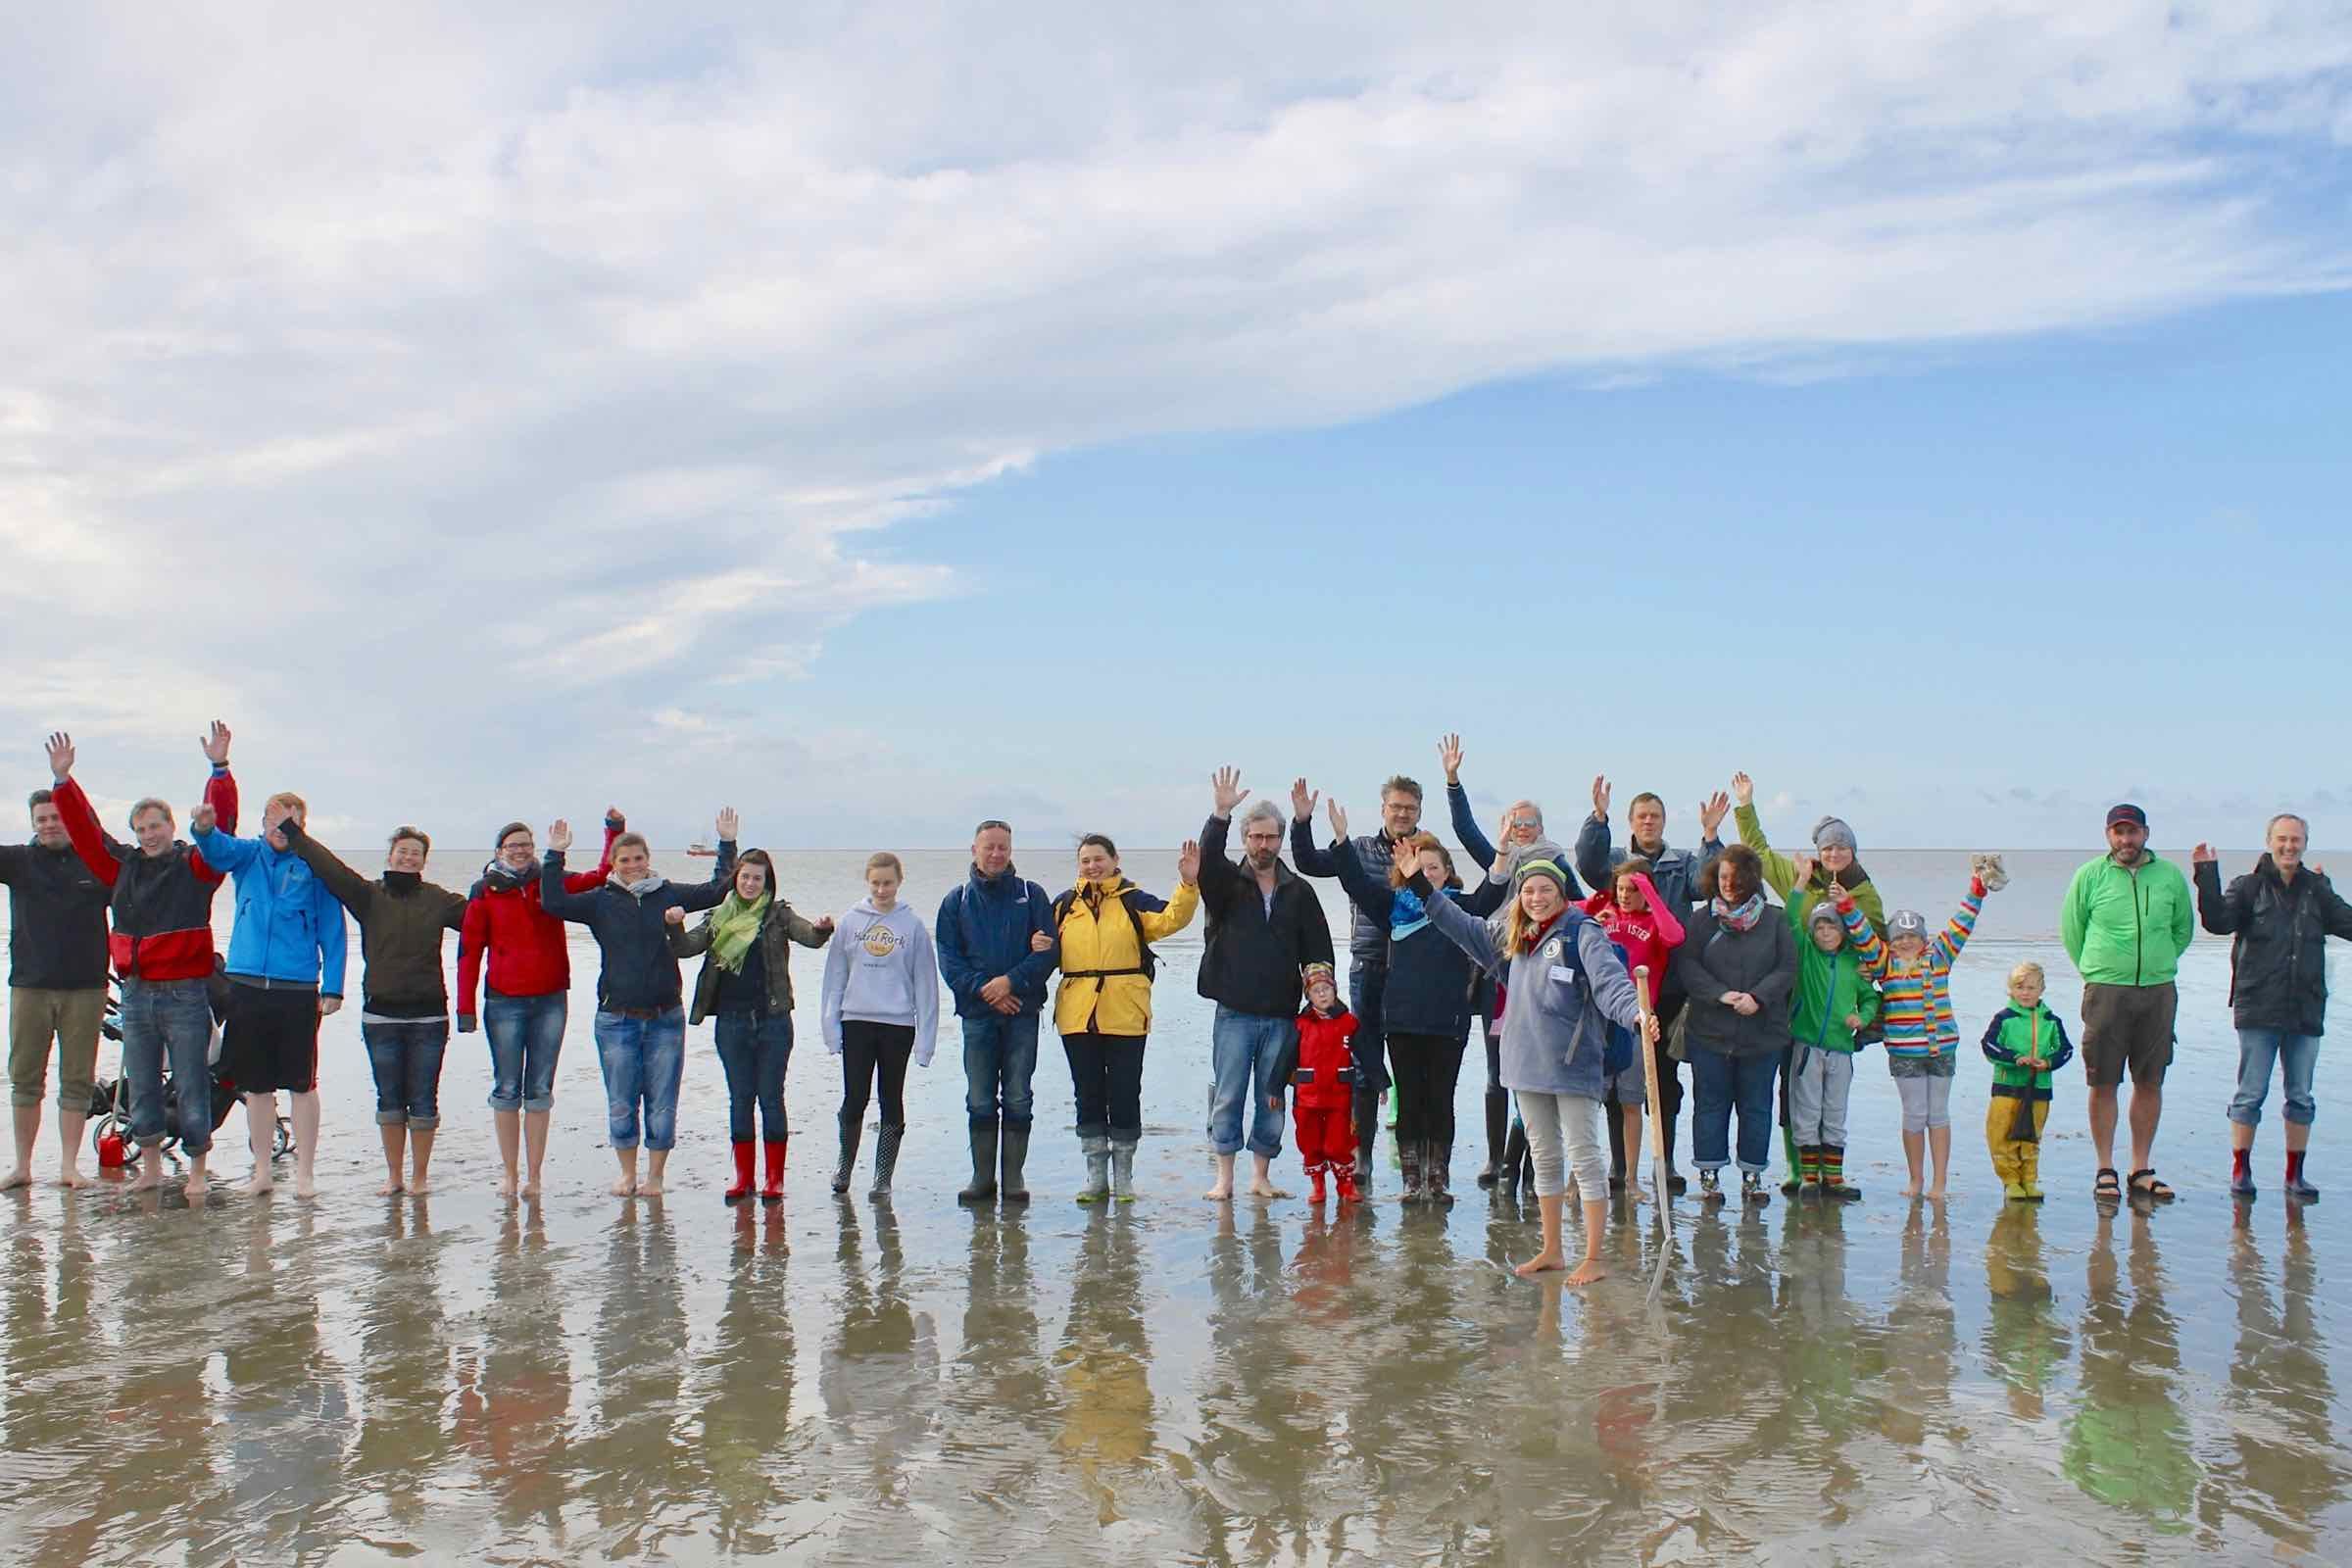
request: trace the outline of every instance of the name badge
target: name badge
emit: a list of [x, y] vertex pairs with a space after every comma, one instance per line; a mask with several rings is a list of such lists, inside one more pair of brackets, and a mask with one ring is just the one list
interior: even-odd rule
[[1565, 984], [1573, 984], [1575, 978], [1574, 971], [1567, 966], [1554, 964], [1549, 967], [1548, 976], [1554, 982]]

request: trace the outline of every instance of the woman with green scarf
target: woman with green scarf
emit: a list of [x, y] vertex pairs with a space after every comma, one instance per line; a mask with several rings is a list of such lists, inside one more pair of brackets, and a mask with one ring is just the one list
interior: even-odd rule
[[782, 1089], [792, 1045], [792, 991], [788, 967], [789, 942], [815, 949], [824, 946], [834, 930], [830, 916], [812, 923], [797, 912], [776, 891], [773, 863], [765, 851], [754, 849], [741, 855], [727, 898], [691, 931], [683, 929], [681, 912], [672, 910], [671, 950], [678, 957], [707, 955], [693, 997], [690, 1025], [715, 1015], [714, 1041], [727, 1079], [735, 1182], [724, 1194], [728, 1204], [743, 1201], [753, 1190], [755, 1101], [765, 1140], [760, 1198], [765, 1202], [780, 1202], [788, 1141]]

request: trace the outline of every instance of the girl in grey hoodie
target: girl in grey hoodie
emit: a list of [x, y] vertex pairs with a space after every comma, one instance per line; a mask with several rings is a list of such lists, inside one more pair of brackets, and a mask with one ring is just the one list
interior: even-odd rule
[[869, 858], [865, 873], [870, 895], [840, 919], [837, 936], [828, 948], [821, 994], [821, 1024], [828, 1053], [844, 1057], [844, 1100], [839, 1113], [840, 1160], [830, 1190], [846, 1194], [858, 1150], [869, 1096], [878, 1086], [881, 1100], [875, 1173], [869, 1196], [888, 1196], [905, 1128], [904, 1086], [908, 1059], [928, 1067], [934, 1054], [939, 1006], [939, 975], [932, 937], [915, 914], [897, 901], [904, 870], [897, 857], [885, 851]]

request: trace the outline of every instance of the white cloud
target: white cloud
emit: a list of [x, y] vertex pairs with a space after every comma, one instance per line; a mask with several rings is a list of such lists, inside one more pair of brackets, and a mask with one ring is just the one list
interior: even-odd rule
[[2069, 5], [1375, 8], [1030, 8], [821, 12], [577, 5], [515, 18], [418, 5], [372, 17], [249, 7], [80, 7], [0, 66], [0, 535], [19, 564], [0, 583], [12, 643], [105, 648], [105, 665], [9, 692], [0, 717], [180, 730], [217, 708], [303, 721], [340, 757], [332, 781], [388, 813], [404, 808], [358, 760], [387, 728], [428, 751], [480, 735], [525, 759], [482, 762], [452, 801], [563, 776], [640, 711], [778, 700], [847, 617], [957, 591], [949, 571], [891, 558], [878, 531], [1042, 454], [1143, 432], [1344, 420], [1510, 374], [1564, 370], [1603, 382], [1692, 362], [1772, 374], [1831, 373], [1889, 348], [2086, 325], [2342, 279], [2340, 234], [2307, 232], [2297, 171], [2347, 141], [2352, 30], [2333, 7], [2283, 3], [2156, 12], [2132, 0]]

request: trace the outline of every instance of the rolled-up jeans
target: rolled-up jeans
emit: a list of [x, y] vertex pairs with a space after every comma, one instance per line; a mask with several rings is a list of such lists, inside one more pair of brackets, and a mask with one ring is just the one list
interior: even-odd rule
[[2230, 1121], [2247, 1127], [2259, 1126], [2275, 1065], [2283, 1067], [2285, 1120], [2292, 1125], [2311, 1126], [2317, 1113], [2313, 1088], [2320, 1036], [2294, 1034], [2279, 1030], [2239, 1029], [2240, 1056], [2236, 1087], [2228, 1111]]
[[639, 1147], [641, 1119], [643, 1147], [652, 1152], [666, 1152], [674, 1147], [677, 1102], [683, 1065], [684, 1008], [674, 1004], [646, 1017], [599, 1009], [593, 1025], [608, 1098], [609, 1143], [616, 1152]]
[[562, 992], [526, 997], [508, 997], [493, 991], [486, 994], [481, 1014], [492, 1056], [493, 1085], [488, 1102], [495, 1111], [551, 1111], [553, 1086], [567, 1019], [567, 998]]
[[[130, 1116], [134, 1140], [143, 1148], [156, 1148], [169, 1131], [175, 1133], [182, 1151], [192, 1156], [209, 1152], [213, 1130], [210, 1053], [212, 1018], [207, 982], [202, 978], [157, 981], [129, 978], [122, 982], [122, 1067], [130, 1085]], [[163, 1068], [168, 1060], [171, 1066], [171, 1116], [167, 1115]]]
[[361, 1027], [376, 1089], [376, 1120], [379, 1126], [405, 1126], [419, 1132], [438, 1129], [438, 1086], [450, 1034], [446, 1016], [410, 1019], [394, 1019], [363, 1016]]
[[1296, 1036], [1297, 1023], [1291, 1015], [1272, 1017], [1238, 1011], [1219, 1004], [1212, 1026], [1212, 1071], [1207, 1133], [1218, 1155], [1235, 1154], [1243, 1148], [1244, 1109], [1249, 1109], [1249, 1152], [1271, 1158], [1282, 1151], [1283, 1114], [1275, 1101], [1284, 1086], [1275, 1082], [1274, 1073]]
[[1702, 1172], [1714, 1172], [1730, 1161], [1731, 1122], [1735, 1108], [1738, 1113], [1738, 1166], [1744, 1175], [1762, 1175], [1768, 1166], [1773, 1137], [1775, 1083], [1781, 1059], [1778, 1051], [1730, 1055], [1694, 1045], [1689, 1052], [1697, 1102], [1692, 1124], [1693, 1161]]

